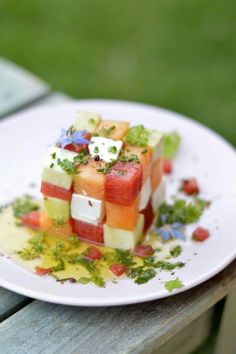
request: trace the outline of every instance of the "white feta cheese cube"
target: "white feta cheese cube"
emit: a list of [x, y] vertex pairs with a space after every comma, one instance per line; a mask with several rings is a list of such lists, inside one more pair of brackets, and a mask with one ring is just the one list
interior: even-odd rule
[[160, 158], [161, 156], [163, 144], [163, 141], [164, 133], [159, 131], [153, 130], [149, 130], [148, 145], [149, 146], [152, 148], [153, 152], [153, 161], [154, 161]]
[[154, 212], [156, 211], [165, 200], [165, 181], [164, 178], [158, 187], [154, 192], [152, 195], [152, 205]]
[[104, 225], [104, 245], [108, 247], [116, 248], [125, 250], [134, 249], [137, 244], [141, 238], [143, 233], [144, 222], [144, 218], [143, 214], [139, 214], [139, 217], [137, 225], [135, 230], [131, 231], [115, 228], [110, 227], [106, 225]]
[[113, 160], [117, 160], [123, 144], [123, 142], [119, 140], [114, 140], [102, 137], [93, 137], [91, 138], [91, 142], [89, 145], [89, 153], [94, 157], [98, 155], [100, 158], [106, 162], [110, 162]]
[[71, 214], [73, 219], [82, 221], [90, 223], [97, 225], [100, 221], [101, 222], [104, 217], [105, 213], [104, 202], [101, 200], [96, 199], [91, 197], [79, 194], [74, 194], [72, 195], [71, 206]]
[[64, 171], [60, 164], [58, 164], [58, 158], [60, 161], [67, 160], [72, 163], [74, 158], [77, 154], [68, 150], [62, 149], [58, 147], [49, 147], [47, 153], [46, 157], [43, 164], [42, 179], [43, 182], [46, 182], [62, 188], [69, 189], [71, 188], [72, 182], [72, 174], [68, 174], [65, 170]]
[[77, 130], [85, 130], [89, 132], [94, 133], [95, 130], [97, 126], [101, 119], [101, 115], [96, 113], [88, 112], [79, 112], [76, 119], [74, 124], [74, 128]]
[[140, 211], [146, 208], [146, 207], [151, 196], [151, 181], [150, 176], [143, 185], [141, 190], [140, 195], [139, 209]]

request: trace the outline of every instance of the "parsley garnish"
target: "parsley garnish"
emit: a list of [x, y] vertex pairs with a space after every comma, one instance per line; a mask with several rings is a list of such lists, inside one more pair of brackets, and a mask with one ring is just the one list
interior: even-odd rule
[[53, 226], [59, 229], [63, 228], [65, 226], [66, 222], [65, 218], [61, 217], [63, 218], [61, 218], [57, 217], [59, 218], [54, 218], [53, 221]]
[[165, 287], [168, 292], [172, 292], [174, 290], [179, 288], [183, 288], [184, 286], [184, 285], [180, 279], [178, 278], [176, 278], [176, 279], [165, 282]]
[[170, 253], [173, 258], [177, 258], [182, 252], [182, 247], [179, 245], [175, 246], [171, 251], [170, 249]]
[[129, 277], [136, 279], [134, 280], [136, 284], [142, 284], [146, 283], [151, 279], [155, 277], [156, 273], [156, 271], [152, 268], [148, 268], [146, 269], [142, 266], [138, 266], [140, 267], [130, 268], [129, 273], [128, 272]]
[[124, 155], [120, 157], [119, 161], [123, 162], [127, 162], [140, 163], [140, 161], [137, 155], [132, 153], [133, 154], [128, 155]]
[[51, 163], [50, 166], [50, 168], [53, 168], [54, 167], [54, 163]]
[[56, 158], [56, 152], [55, 152], [51, 154], [53, 160], [54, 159]]
[[40, 255], [44, 253], [46, 248], [45, 239], [45, 234], [43, 233], [37, 233], [35, 236], [30, 239], [29, 239], [28, 243], [32, 246], [29, 248], [25, 248], [21, 251], [18, 252], [18, 253], [22, 259], [27, 260], [32, 260], [39, 257]]
[[69, 175], [75, 174], [76, 173], [76, 169], [74, 163], [68, 160], [69, 159], [64, 159], [62, 160], [58, 158], [57, 161], [58, 164], [62, 169], [63, 170]]
[[94, 118], [90, 118], [89, 120], [89, 124], [94, 125], [95, 125], [96, 122]]
[[209, 204], [209, 202], [207, 202], [201, 199], [195, 198], [194, 202], [188, 203], [187, 201], [180, 199], [176, 200], [172, 205], [165, 203], [159, 208], [159, 217], [157, 221], [157, 226], [161, 226], [163, 225], [163, 221], [161, 219], [161, 215], [164, 215], [166, 218], [165, 223], [168, 224], [172, 224], [176, 222], [182, 223], [182, 224], [186, 225], [198, 221], [204, 210]]
[[113, 160], [113, 161], [106, 163], [104, 167], [102, 168], [97, 169], [97, 172], [100, 172], [106, 174], [109, 172], [112, 167], [116, 162], [116, 160]]
[[128, 132], [124, 140], [130, 144], [134, 146], [142, 147], [146, 147], [148, 143], [149, 132], [143, 125], [140, 125], [136, 126], [129, 128]]

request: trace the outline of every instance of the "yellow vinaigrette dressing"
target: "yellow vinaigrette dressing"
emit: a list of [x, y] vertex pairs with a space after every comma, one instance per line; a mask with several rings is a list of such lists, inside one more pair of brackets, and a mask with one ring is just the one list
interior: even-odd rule
[[[78, 245], [74, 246], [67, 240], [51, 234], [46, 233], [44, 237], [44, 242], [46, 247], [43, 253], [39, 256], [32, 260], [27, 260], [23, 259], [20, 253], [23, 250], [32, 248], [32, 245], [28, 241], [40, 232], [21, 226], [17, 225], [17, 219], [14, 217], [12, 207], [9, 206], [4, 208], [0, 214], [0, 249], [11, 257], [15, 261], [29, 270], [35, 273], [35, 267], [50, 268], [57, 266], [58, 260], [52, 254], [51, 250], [58, 244], [63, 244], [64, 250], [65, 250], [64, 255], [69, 257], [74, 254], [80, 255], [93, 245], [80, 240], [79, 241]], [[79, 279], [88, 279], [92, 277], [92, 273], [87, 270], [83, 265], [76, 263], [70, 263], [63, 256], [64, 270], [52, 271], [51, 275], [55, 277], [58, 281], [68, 280], [72, 279], [75, 282], [83, 282]], [[170, 250], [178, 244], [174, 241], [164, 246], [158, 237], [150, 234], [146, 236], [143, 242], [147, 245], [151, 245], [155, 251], [155, 260], [161, 261], [170, 257]], [[98, 275], [106, 282], [116, 279], [118, 278], [110, 271], [108, 262], [102, 258], [96, 262], [96, 267], [98, 271]], [[140, 267], [144, 266], [144, 258], [135, 256], [130, 252], [128, 253], [132, 255], [132, 259], [135, 263], [132, 267]], [[115, 254], [116, 250], [102, 246], [95, 245], [103, 255], [110, 254], [108, 255]], [[122, 275], [122, 277], [126, 277], [126, 275]], [[151, 273], [149, 276], [153, 277]]]

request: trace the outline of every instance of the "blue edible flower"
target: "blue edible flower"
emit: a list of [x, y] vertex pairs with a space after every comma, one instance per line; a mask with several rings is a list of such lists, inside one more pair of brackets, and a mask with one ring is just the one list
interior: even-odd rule
[[88, 145], [90, 142], [86, 139], [85, 139], [83, 135], [87, 133], [86, 131], [76, 131], [71, 133], [67, 130], [63, 128], [61, 132], [61, 136], [58, 142], [61, 146], [63, 148], [68, 145], [74, 143], [80, 145], [80, 144], [84, 144]]
[[[166, 241], [170, 239], [171, 237], [177, 239], [185, 240], [185, 236], [183, 232], [184, 224], [178, 223], [180, 222], [176, 222], [172, 224], [165, 224], [161, 227], [155, 229], [156, 233], [162, 236], [163, 241]], [[164, 224], [166, 220], [166, 216], [165, 215], [161, 215], [161, 219]]]

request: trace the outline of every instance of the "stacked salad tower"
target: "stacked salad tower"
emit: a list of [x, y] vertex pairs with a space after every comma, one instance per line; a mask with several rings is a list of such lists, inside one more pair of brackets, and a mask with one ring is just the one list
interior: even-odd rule
[[40, 229], [66, 238], [74, 234], [86, 242], [91, 242], [114, 248], [125, 249], [133, 249], [152, 225], [155, 213], [164, 200], [165, 189], [163, 177], [163, 170], [161, 154], [164, 134], [158, 131], [148, 129], [141, 125], [130, 127], [128, 122], [109, 120], [104, 120], [99, 114], [84, 112], [80, 112], [72, 126], [67, 130], [63, 129], [60, 138], [55, 145], [48, 148], [43, 166], [41, 190], [43, 197], [43, 206], [40, 216]]

